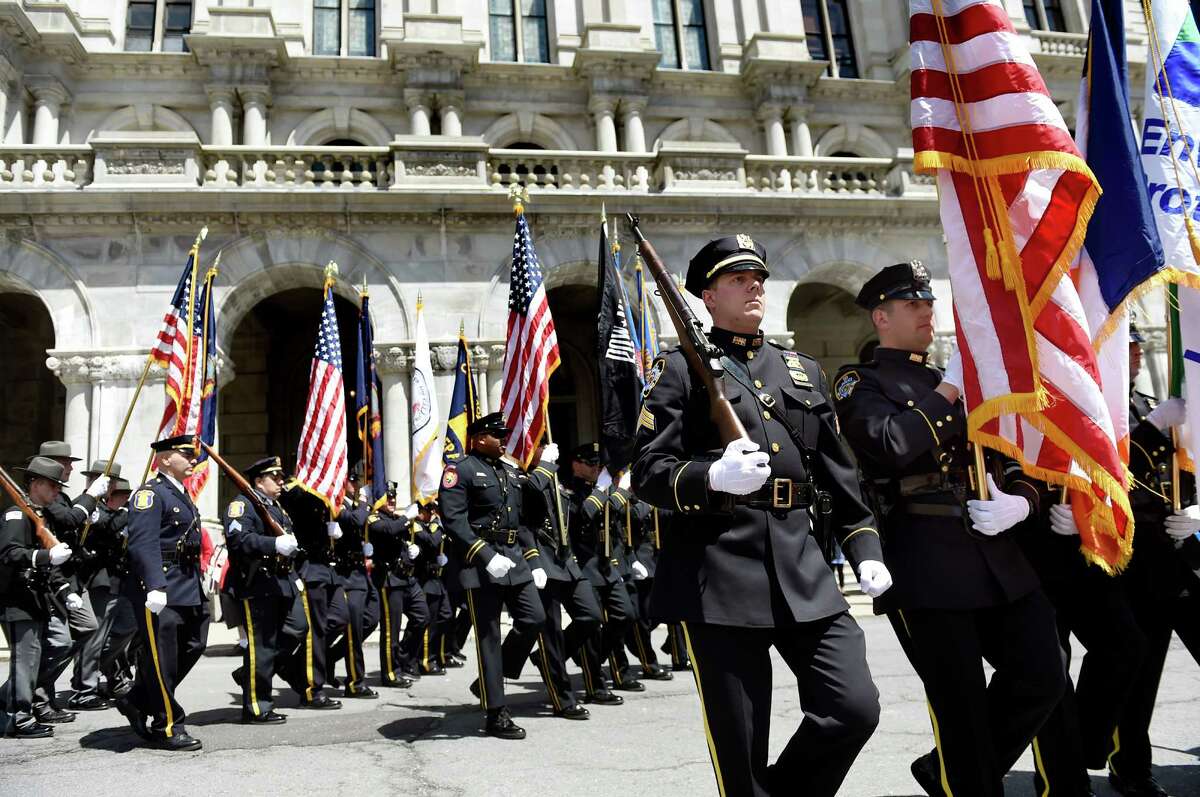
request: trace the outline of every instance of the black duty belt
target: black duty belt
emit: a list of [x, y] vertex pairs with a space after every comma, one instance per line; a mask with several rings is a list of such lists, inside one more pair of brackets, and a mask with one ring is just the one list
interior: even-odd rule
[[161, 558], [164, 566], [180, 566], [184, 565], [197, 564], [199, 560], [198, 556], [190, 554], [182, 554], [174, 549], [161, 551]]
[[514, 545], [517, 540], [517, 530], [496, 530], [486, 529], [477, 531], [478, 536], [487, 542], [498, 543], [509, 545]]
[[786, 478], [769, 479], [764, 486], [755, 492], [735, 498], [735, 503], [753, 508], [783, 511], [809, 507], [818, 501], [819, 492], [811, 482], [794, 480]]
[[906, 514], [926, 516], [961, 518], [964, 514], [964, 508], [959, 504], [947, 504], [924, 502], [913, 500], [904, 500], [896, 507], [896, 511]]

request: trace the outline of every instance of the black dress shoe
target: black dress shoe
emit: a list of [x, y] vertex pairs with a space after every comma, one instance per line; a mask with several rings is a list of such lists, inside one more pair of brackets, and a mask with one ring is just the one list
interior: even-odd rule
[[447, 674], [445, 669], [440, 665], [435, 664], [434, 666], [427, 669], [423, 667], [420, 671], [421, 676], [444, 676]]
[[642, 680], [668, 681], [673, 680], [673, 675], [671, 671], [661, 666], [657, 666], [649, 671], [643, 671]]
[[415, 668], [404, 668], [400, 671], [402, 676], [414, 681], [419, 680], [422, 674]]
[[442, 664], [443, 667], [448, 668], [460, 668], [464, 666], [464, 662], [449, 655]]
[[202, 749], [202, 743], [197, 739], [184, 732], [178, 732], [169, 737], [163, 736], [157, 736], [154, 741], [154, 745], [159, 749], [176, 752], [185, 752], [198, 751]]
[[261, 724], [266, 725], [283, 724], [287, 722], [287, 716], [271, 710], [264, 714], [259, 715], [255, 715], [251, 712], [243, 711], [241, 720], [243, 724]]
[[623, 680], [620, 684], [616, 684], [613, 688], [620, 691], [637, 692], [645, 692], [645, 686], [638, 680]]
[[455, 660], [461, 664], [465, 663], [467, 659], [465, 655], [459, 651], [455, 651], [447, 654], [447, 658]]
[[1113, 789], [1125, 797], [1170, 797], [1169, 793], [1164, 790], [1150, 775], [1143, 778], [1122, 778], [1114, 772], [1110, 771], [1108, 776], [1109, 782]]
[[369, 687], [364, 685], [351, 692], [348, 688], [343, 692], [343, 698], [360, 699], [377, 699], [379, 696], [377, 692]]
[[568, 707], [555, 711], [555, 716], [572, 720], [586, 720], [590, 718], [590, 713], [585, 707], [575, 704]]
[[302, 700], [300, 705], [306, 708], [317, 710], [336, 710], [341, 708], [342, 704], [339, 700], [333, 699], [324, 694], [320, 694], [311, 700]]
[[674, 672], [689, 672], [693, 669], [690, 664], [686, 664], [672, 665], [671, 670]]
[[413, 686], [413, 681], [404, 677], [399, 677], [395, 679], [389, 679], [385, 678], [381, 680], [381, 685], [386, 687], [406, 689]]
[[95, 711], [108, 709], [113, 705], [112, 701], [105, 698], [97, 694], [94, 694], [81, 697], [74, 696], [68, 700], [68, 707], [73, 710], [78, 711]]
[[36, 720], [39, 722], [49, 724], [60, 724], [69, 723], [75, 721], [76, 717], [75, 713], [52, 707], [44, 710], [34, 712]]
[[910, 771], [913, 777], [925, 792], [932, 797], [944, 794], [940, 781], [938, 762], [935, 753], [928, 753], [911, 762]]
[[131, 730], [140, 737], [144, 739], [150, 738], [147, 728], [144, 715], [131, 703], [127, 697], [123, 697], [116, 700], [114, 705], [121, 714], [125, 717], [129, 724]]
[[589, 696], [585, 697], [585, 702], [603, 705], [621, 705], [625, 702], [622, 697], [607, 689], [598, 690]]
[[490, 736], [503, 739], [514, 740], [524, 739], [526, 735], [525, 730], [513, 722], [506, 707], [493, 711], [489, 711], [485, 732]]
[[108, 691], [109, 695], [114, 701], [127, 695], [132, 691], [133, 685], [133, 681], [122, 679], [109, 686]]
[[52, 726], [40, 723], [35, 721], [24, 726], [18, 726], [13, 729], [10, 734], [13, 738], [24, 739], [46, 738], [54, 736], [54, 729]]
[[335, 689], [341, 688], [342, 685], [339, 679], [335, 677], [330, 677], [327, 682], [327, 685]]

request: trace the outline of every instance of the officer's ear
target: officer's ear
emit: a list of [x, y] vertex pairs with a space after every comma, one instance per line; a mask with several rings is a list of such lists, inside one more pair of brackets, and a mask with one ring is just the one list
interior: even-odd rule
[[891, 309], [891, 301], [886, 301], [871, 310], [871, 321], [877, 330], [884, 329], [890, 325]]
[[716, 299], [714, 291], [710, 288], [707, 287], [702, 290], [701, 298], [706, 308], [711, 312], [716, 307]]

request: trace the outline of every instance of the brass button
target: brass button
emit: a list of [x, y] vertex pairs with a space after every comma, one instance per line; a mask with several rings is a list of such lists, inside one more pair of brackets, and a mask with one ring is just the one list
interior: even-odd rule
[[767, 411], [763, 411], [762, 415], [765, 420], [769, 420], [771, 417], [770, 413]]
[[748, 351], [747, 354], [747, 359], [754, 359], [756, 353], [752, 351]]
[[914, 401], [912, 400], [908, 400], [907, 402], [907, 406], [912, 407], [914, 406]]
[[949, 469], [948, 465], [942, 465], [940, 469], [941, 469], [941, 472], [946, 473], [950, 470]]
[[811, 405], [811, 400], [807, 399], [805, 399], [804, 402], [807, 405]]
[[770, 448], [773, 453], [778, 453], [780, 450], [780, 445], [776, 442], [772, 442]]
[[755, 380], [754, 383], [755, 387], [761, 389], [763, 386], [763, 382], [759, 380]]
[[694, 510], [698, 511], [701, 509], [700, 505], [694, 505], [693, 508]]
[[949, 422], [953, 422], [953, 416], [951, 415], [947, 415], [946, 417], [946, 421]]
[[943, 427], [943, 422], [939, 420], [940, 421], [936, 421], [936, 426], [940, 428], [941, 427]]

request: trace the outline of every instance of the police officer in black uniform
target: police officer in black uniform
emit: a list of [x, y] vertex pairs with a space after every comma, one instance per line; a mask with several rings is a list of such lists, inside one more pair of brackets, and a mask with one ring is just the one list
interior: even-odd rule
[[[1052, 608], [1013, 534], [1002, 533], [1039, 510], [1039, 491], [1014, 481], [1012, 495], [998, 490], [989, 473], [990, 500], [968, 502], [970, 456], [966, 443], [966, 416], [959, 398], [963, 378], [956, 356], [946, 376], [928, 363], [927, 349], [933, 338], [933, 295], [926, 268], [917, 261], [888, 266], [866, 283], [855, 301], [870, 314], [881, 341], [871, 362], [842, 368], [833, 387], [842, 429], [879, 504], [883, 527], [885, 560], [895, 585], [877, 603], [877, 611], [886, 611], [905, 651], [926, 688], [938, 751], [913, 763], [913, 775], [929, 794], [969, 794], [975, 797], [1001, 797], [1003, 777], [1029, 743], [1064, 691], [1065, 673]], [[997, 669], [985, 691], [984, 658]]]
[[[1127, 797], [1163, 797], [1168, 794], [1151, 775], [1152, 754], [1149, 730], [1166, 655], [1173, 630], [1195, 658], [1200, 663], [1200, 538], [1200, 511], [1196, 508], [1195, 479], [1182, 470], [1179, 485], [1173, 484], [1175, 448], [1171, 431], [1186, 419], [1186, 404], [1180, 397], [1159, 402], [1151, 395], [1132, 389], [1129, 423], [1131, 433], [1130, 470], [1134, 478], [1129, 498], [1135, 515], [1135, 539], [1131, 562], [1121, 577], [1137, 622], [1146, 638], [1145, 655], [1132, 682], [1133, 688], [1110, 739], [1109, 780], [1114, 789]], [[1130, 378], [1135, 380], [1142, 367], [1141, 334], [1131, 329]], [[1183, 509], [1174, 510], [1174, 493], [1177, 486]]]
[[176, 751], [200, 750], [202, 743], [188, 734], [185, 725], [186, 713], [175, 697], [176, 689], [202, 655], [206, 645], [209, 614], [201, 586], [199, 560], [201, 545], [200, 515], [182, 483], [192, 472], [197, 454], [192, 435], [182, 435], [152, 443], [158, 474], [135, 492], [130, 505], [128, 548], [131, 575], [121, 586], [133, 605], [143, 643], [133, 691], [116, 704], [137, 734], [159, 748]]
[[673, 680], [672, 671], [659, 664], [651, 639], [651, 633], [657, 624], [650, 611], [650, 602], [656, 569], [660, 535], [658, 510], [629, 493], [627, 542], [625, 551], [631, 574], [625, 583], [637, 608], [637, 617], [627, 631], [625, 642], [627, 649], [636, 655], [641, 667], [640, 678], [652, 680]]
[[[525, 478], [515, 467], [502, 460], [503, 443], [509, 432], [499, 412], [481, 417], [467, 427], [469, 454], [445, 468], [438, 499], [445, 528], [456, 543], [464, 560], [460, 578], [467, 592], [469, 609], [475, 633], [479, 678], [471, 686], [486, 714], [486, 734], [502, 739], [523, 739], [526, 731], [512, 722], [504, 692], [503, 672], [517, 670], [528, 650], [522, 643], [522, 637], [534, 637], [543, 628], [545, 616], [524, 550], [518, 541]], [[500, 606], [506, 608], [513, 622], [512, 631], [502, 648], [500, 630]]]
[[[655, 618], [683, 622], [702, 706], [714, 769], [722, 794], [746, 795], [784, 794], [833, 795], [878, 722], [879, 702], [866, 660], [864, 639], [830, 571], [812, 517], [824, 518], [868, 589], [878, 594], [889, 582], [872, 516], [862, 499], [850, 454], [839, 435], [824, 376], [813, 358], [765, 342], [759, 329], [765, 306], [766, 252], [745, 234], [717, 239], [704, 246], [689, 264], [685, 289], [703, 300], [714, 322], [708, 339], [727, 356], [724, 389], [749, 436], [723, 446], [710, 419], [707, 398], [678, 348], [658, 358], [649, 375], [639, 427], [632, 485], [636, 494], [653, 505], [675, 510], [663, 535], [650, 609]], [[767, 763], [773, 645], [795, 674], [805, 718], [773, 766]]]
[[360, 461], [348, 478], [348, 488], [337, 521], [343, 533], [334, 543], [335, 570], [343, 582], [348, 620], [343, 634], [329, 646], [328, 665], [331, 677], [338, 659], [346, 658], [347, 679], [344, 686], [344, 698], [377, 699], [378, 693], [365, 683], [365, 666], [364, 641], [377, 627], [380, 614], [379, 596], [366, 565], [374, 553], [374, 548], [365, 541], [366, 522], [371, 512], [370, 502], [360, 495], [363, 467]]
[[415, 573], [415, 566], [421, 550], [414, 540], [415, 530], [412, 522], [417, 513], [417, 505], [410, 505], [403, 514], [397, 513], [396, 492], [393, 484], [384, 505], [368, 517], [366, 525], [366, 538], [373, 548], [373, 576], [379, 593], [382, 616], [380, 631], [380, 653], [381, 681], [385, 687], [410, 688], [418, 676], [416, 662], [401, 643], [401, 620], [407, 617], [407, 634], [422, 633], [429, 622], [429, 612], [424, 593]]
[[223, 521], [230, 562], [230, 593], [241, 601], [247, 639], [241, 671], [242, 695], [242, 722], [249, 724], [279, 724], [286, 721], [286, 716], [274, 711], [272, 684], [275, 673], [277, 655], [293, 647], [285, 643], [285, 636], [284, 627], [298, 595], [298, 578], [291, 560], [298, 547], [290, 518], [278, 501], [286, 478], [279, 457], [268, 457], [252, 463], [244, 472], [259, 500], [285, 533], [277, 536], [266, 526], [248, 497], [241, 495], [234, 498], [227, 507]]
[[446, 536], [438, 515], [435, 500], [419, 507], [417, 517], [414, 522], [415, 529], [414, 540], [420, 550], [416, 563], [416, 578], [424, 594], [428, 612], [428, 624], [413, 637], [414, 649], [408, 654], [415, 659], [420, 675], [441, 676], [446, 674], [446, 668], [442, 662], [440, 653], [442, 636], [451, 617], [451, 609], [442, 575], [448, 561]]

